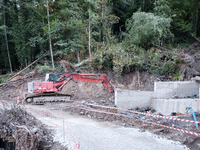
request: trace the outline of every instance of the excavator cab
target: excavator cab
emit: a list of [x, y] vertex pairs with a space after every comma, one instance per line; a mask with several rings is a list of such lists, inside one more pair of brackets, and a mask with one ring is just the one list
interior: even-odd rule
[[62, 74], [46, 74], [45, 79], [45, 81], [58, 81], [60, 77]]

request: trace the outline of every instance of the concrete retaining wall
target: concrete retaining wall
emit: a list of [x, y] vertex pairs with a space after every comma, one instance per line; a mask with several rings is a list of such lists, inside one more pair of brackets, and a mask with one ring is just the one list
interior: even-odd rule
[[145, 107], [150, 106], [151, 100], [153, 97], [153, 92], [147, 91], [140, 91], [124, 90], [115, 90], [115, 105], [120, 108], [130, 109], [138, 107]]
[[192, 107], [194, 111], [200, 111], [200, 100], [198, 99], [153, 99], [151, 104], [151, 108], [152, 107], [158, 112], [162, 113], [164, 115], [170, 115], [172, 111], [173, 112], [177, 112], [184, 113], [186, 112], [186, 107]]
[[[155, 82], [154, 85], [154, 92], [148, 91], [141, 91], [123, 90], [117, 89], [115, 92], [115, 105], [120, 108], [130, 109], [138, 107], [142, 108], [143, 107], [149, 107], [147, 106], [153, 107], [156, 111], [161, 113], [164, 115], [170, 115], [172, 111], [173, 112], [176, 112], [185, 113], [185, 108], [189, 106], [190, 107], [192, 107], [194, 111], [200, 111], [200, 99], [193, 99], [187, 98], [195, 95], [199, 95], [199, 84], [194, 81], [184, 81], [178, 82], [180, 81], [176, 82]], [[176, 97], [177, 98], [178, 96], [178, 99], [172, 99]]]
[[164, 99], [173, 98], [176, 96], [176, 97], [185, 98], [188, 96], [192, 96], [196, 94], [199, 95], [199, 84], [194, 81], [179, 81], [177, 82], [155, 82], [154, 85], [155, 98], [161, 99], [164, 98]]

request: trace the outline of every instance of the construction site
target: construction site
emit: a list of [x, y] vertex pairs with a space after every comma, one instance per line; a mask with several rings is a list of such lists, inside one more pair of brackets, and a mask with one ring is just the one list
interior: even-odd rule
[[0, 150], [200, 150], [200, 18], [200, 0], [194, 0], [60, 0], [0, 0]]
[[131, 74], [121, 78], [121, 83], [114, 81], [112, 74], [89, 74], [83, 70], [78, 73], [71, 72], [75, 70], [71, 70], [67, 61], [63, 67], [63, 72], [70, 72], [72, 73], [54, 74], [42, 74], [38, 72], [39, 66], [25, 73], [23, 72], [19, 73], [7, 82], [1, 85], [0, 92], [0, 150], [37, 150], [53, 150], [57, 149], [64, 150], [78, 149], [85, 150], [120, 150], [124, 149], [128, 150], [147, 149], [170, 149], [179, 150], [188, 149], [195, 150], [200, 149], [200, 133], [198, 127], [200, 118], [199, 91], [199, 77], [195, 77], [190, 81], [159, 81], [157, 77], [153, 75], [141, 72], [139, 74]]

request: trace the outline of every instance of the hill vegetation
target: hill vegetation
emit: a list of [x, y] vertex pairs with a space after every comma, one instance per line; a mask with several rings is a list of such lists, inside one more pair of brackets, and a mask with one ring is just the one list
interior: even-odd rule
[[183, 0], [185, 1], [176, 0], [79, 0], [0, 0], [0, 31], [0, 74], [16, 71], [25, 67], [43, 54], [46, 54], [42, 62], [43, 65], [59, 68], [58, 61], [64, 59], [75, 64], [90, 57], [90, 61], [83, 67], [99, 70], [108, 70], [113, 71], [119, 77], [123, 72], [132, 72], [136, 70], [147, 71], [159, 75], [170, 76], [175, 80], [179, 80], [186, 72], [184, 67], [186, 55], [182, 49], [199, 40], [200, 32], [200, 2], [197, 0]]

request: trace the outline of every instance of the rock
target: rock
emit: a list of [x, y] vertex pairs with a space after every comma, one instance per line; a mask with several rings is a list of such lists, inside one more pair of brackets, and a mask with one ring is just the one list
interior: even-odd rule
[[141, 108], [141, 112], [145, 112], [145, 108], [143, 108], [145, 107]]
[[194, 66], [193, 65], [195, 61], [193, 57], [187, 54], [184, 54], [184, 61], [190, 65], [190, 66]]
[[30, 131], [35, 134], [36, 133], [38, 133], [36, 132], [40, 129], [36, 128], [34, 128]]
[[103, 119], [105, 117], [101, 115], [97, 117], [99, 118], [97, 119]]
[[81, 111], [82, 112], [79, 112], [80, 115], [84, 115], [85, 113]]
[[124, 85], [122, 84], [118, 84], [117, 87], [120, 88], [124, 87]]
[[139, 132], [145, 132], [147, 130], [143, 129], [140, 129]]
[[188, 143], [191, 144], [194, 142], [194, 138], [190, 137], [188, 137], [187, 140]]
[[150, 107], [148, 105], [145, 109], [145, 111], [149, 111], [150, 109]]
[[187, 144], [187, 140], [186, 136], [183, 136], [181, 139], [181, 143], [185, 144], [186, 142]]
[[141, 111], [139, 107], [136, 107], [135, 110], [137, 111]]
[[155, 129], [153, 132], [153, 133], [158, 134], [165, 132], [164, 131], [164, 129]]
[[200, 76], [196, 76], [192, 78], [191, 77], [191, 81], [200, 81]]
[[101, 103], [106, 103], [106, 101], [105, 100], [101, 100]]

